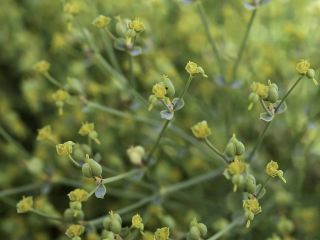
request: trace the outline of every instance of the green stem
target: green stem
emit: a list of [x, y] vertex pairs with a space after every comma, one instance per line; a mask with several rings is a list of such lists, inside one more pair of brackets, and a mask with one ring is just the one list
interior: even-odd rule
[[107, 29], [103, 29], [106, 31], [103, 31], [103, 36], [106, 41], [106, 46], [107, 52], [109, 56], [110, 60], [112, 64], [116, 69], [118, 72], [122, 74], [122, 72], [116, 57], [115, 52], [113, 47], [112, 42], [109, 36], [108, 35], [108, 31]]
[[150, 159], [157, 148], [164, 133], [168, 126], [171, 121], [172, 120], [165, 120], [165, 121], [161, 130], [156, 140], [156, 141], [153, 146], [148, 155], [147, 154], [146, 162], [149, 162]]
[[232, 81], [236, 80], [238, 68], [242, 58], [246, 45], [248, 40], [249, 34], [255, 18], [257, 11], [256, 9], [252, 11], [252, 14], [246, 28], [246, 31], [243, 39], [238, 53], [237, 58], [233, 67], [232, 74]]
[[129, 53], [128, 52], [129, 58], [129, 81], [133, 88], [137, 87], [136, 86], [134, 75], [133, 70], [133, 56]]
[[215, 152], [220, 158], [224, 160], [224, 162], [228, 163], [229, 162], [225, 155], [218, 150], [209, 140], [208, 138], [205, 138], [205, 142], [207, 146]]
[[175, 105], [175, 106], [179, 106], [180, 102], [183, 98], [185, 94], [189, 88], [193, 78], [192, 74], [191, 76], [190, 74], [187, 82], [186, 85], [185, 85], [183, 90], [180, 95], [176, 104]]
[[49, 73], [45, 73], [44, 75], [49, 82], [50, 82], [57, 87], [62, 89], [64, 88], [62, 84], [58, 81]]
[[212, 236], [207, 239], [208, 240], [216, 240], [218, 239], [230, 231], [230, 230], [239, 225], [243, 222], [243, 218], [241, 217], [237, 217], [239, 218], [234, 219], [231, 223], [221, 230]]
[[275, 114], [284, 102], [286, 99], [298, 84], [303, 78], [304, 76], [305, 75], [301, 75], [291, 87], [287, 92], [283, 98], [281, 100], [278, 106], [276, 107], [275, 112]]
[[33, 183], [35, 184], [30, 184], [14, 188], [11, 189], [7, 189], [0, 191], [0, 198], [12, 195], [21, 193], [26, 192], [37, 189], [43, 186], [43, 184], [37, 183]]
[[105, 184], [121, 180], [127, 178], [129, 178], [139, 173], [139, 172], [143, 172], [146, 170], [142, 169], [135, 169], [133, 170], [132, 170], [128, 172], [117, 175], [112, 177], [106, 178], [102, 180], [102, 183]]
[[81, 163], [80, 165], [71, 155], [68, 155], [68, 157], [74, 165], [80, 168], [81, 167]]
[[37, 214], [37, 215], [47, 219], [52, 220], [63, 222], [70, 222], [66, 220], [65, 219], [58, 217], [51, 216], [47, 214], [36, 209], [31, 209], [30, 211], [33, 213]]
[[263, 189], [264, 187], [265, 189], [265, 185], [266, 186], [268, 182], [271, 178], [272, 177], [268, 176], [261, 186], [261, 187], [257, 193], [256, 195], [256, 199], [257, 197], [258, 199], [261, 192]]
[[215, 42], [210, 32], [210, 30], [209, 23], [202, 4], [202, 1], [198, 1], [197, 3], [198, 9], [199, 14], [208, 40], [211, 47], [214, 55], [218, 63], [220, 71], [220, 75], [223, 76], [225, 75], [224, 67], [223, 62], [217, 47]]

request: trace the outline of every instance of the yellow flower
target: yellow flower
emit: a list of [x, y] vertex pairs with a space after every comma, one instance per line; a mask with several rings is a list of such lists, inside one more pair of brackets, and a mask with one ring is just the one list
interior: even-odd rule
[[66, 3], [64, 6], [64, 12], [71, 15], [76, 15], [80, 12], [81, 8], [81, 6], [79, 2], [74, 1], [72, 2]]
[[193, 75], [199, 73], [198, 69], [198, 65], [195, 63], [191, 61], [189, 61], [186, 66], [185, 68], [187, 72], [191, 75]]
[[229, 164], [227, 168], [229, 173], [232, 175], [235, 175], [243, 173], [246, 169], [246, 164], [237, 158], [235, 158], [235, 160]]
[[278, 176], [285, 184], [286, 182], [286, 181], [284, 177], [283, 176], [283, 172], [282, 170], [278, 170], [279, 167], [277, 162], [271, 160], [266, 166], [266, 171], [267, 175], [268, 175], [274, 178], [274, 177]]
[[60, 156], [70, 156], [68, 155], [72, 154], [72, 150], [74, 143], [72, 141], [68, 141], [62, 144], [57, 144], [56, 147], [57, 154]]
[[251, 84], [251, 88], [252, 92], [256, 93], [260, 98], [264, 98], [263, 99], [268, 97], [268, 95], [269, 87], [266, 85], [260, 83], [254, 82]]
[[253, 213], [255, 215], [261, 212], [262, 210], [260, 205], [257, 199], [258, 198], [250, 198], [252, 199], [248, 199], [243, 201], [243, 205], [244, 209], [249, 211]]
[[33, 197], [29, 196], [30, 197], [24, 197], [23, 195], [23, 199], [18, 202], [16, 206], [17, 208], [17, 212], [20, 213], [25, 213], [29, 211], [33, 208]]
[[45, 74], [49, 71], [50, 67], [50, 63], [45, 60], [43, 60], [39, 62], [34, 65], [34, 67], [35, 71], [41, 74]]
[[88, 196], [88, 192], [82, 189], [78, 189], [80, 188], [76, 189], [72, 191], [68, 194], [68, 196], [70, 200], [71, 201], [75, 201], [82, 202], [87, 201]]
[[40, 129], [38, 129], [37, 141], [38, 140], [53, 140], [54, 138], [52, 132], [51, 126], [49, 125], [47, 125], [45, 126]]
[[129, 23], [129, 28], [133, 30], [138, 33], [140, 33], [144, 31], [145, 27], [143, 23], [140, 19], [136, 18]]
[[132, 163], [136, 165], [141, 165], [143, 160], [144, 154], [145, 156], [145, 151], [143, 147], [141, 146], [131, 146], [131, 147], [127, 149], [127, 154], [131, 162]]
[[297, 72], [302, 75], [305, 75], [308, 71], [310, 67], [310, 63], [306, 60], [305, 59], [301, 59], [300, 62], [297, 63], [296, 68]]
[[103, 28], [107, 27], [111, 20], [110, 18], [103, 15], [99, 15], [97, 18], [96, 17], [92, 23], [95, 27], [99, 28]]
[[56, 102], [66, 102], [70, 97], [69, 93], [63, 90], [60, 89], [58, 90], [54, 93], [52, 95], [53, 100]]
[[80, 225], [72, 225], [66, 230], [65, 234], [70, 238], [76, 237], [81, 235], [83, 234], [85, 229], [84, 226]]
[[168, 227], [162, 227], [164, 228], [157, 229], [154, 236], [154, 240], [168, 240], [169, 238], [170, 232]]
[[162, 82], [155, 84], [152, 89], [152, 93], [157, 97], [155, 98], [162, 99], [165, 97], [165, 96], [167, 92], [166, 89], [165, 84]]
[[194, 136], [198, 138], [207, 138], [210, 134], [211, 136], [211, 130], [208, 126], [207, 121], [202, 121], [194, 125], [191, 129]]
[[94, 132], [94, 123], [90, 123], [86, 122], [82, 124], [81, 128], [80, 128], [78, 133], [82, 136], [84, 136], [89, 135], [93, 130]]
[[137, 214], [133, 216], [132, 219], [132, 227], [135, 228], [140, 229], [142, 232], [144, 229], [144, 224], [143, 224], [141, 216], [138, 214]]

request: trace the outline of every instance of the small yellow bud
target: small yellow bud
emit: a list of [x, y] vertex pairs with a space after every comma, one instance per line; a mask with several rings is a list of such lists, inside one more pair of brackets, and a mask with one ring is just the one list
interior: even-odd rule
[[269, 87], [266, 85], [260, 83], [254, 82], [251, 85], [251, 89], [253, 93], [256, 93], [260, 98], [264, 98], [263, 99], [268, 97], [268, 95]]
[[80, 128], [78, 133], [82, 136], [88, 136], [98, 144], [100, 144], [100, 141], [98, 139], [98, 134], [94, 129], [94, 123], [90, 123], [86, 122], [82, 124], [81, 128]]
[[305, 59], [301, 59], [300, 62], [297, 63], [296, 68], [297, 72], [302, 75], [308, 74], [307, 73], [310, 67], [310, 63], [306, 60]]
[[235, 175], [243, 173], [246, 169], [246, 164], [240, 160], [236, 157], [234, 161], [229, 164], [227, 168], [229, 173], [232, 175]]
[[34, 67], [35, 71], [41, 74], [45, 74], [49, 71], [50, 67], [50, 63], [45, 60], [43, 60], [39, 62], [34, 65]]
[[141, 165], [143, 160], [144, 154], [145, 156], [145, 151], [143, 147], [141, 146], [131, 146], [131, 147], [127, 149], [127, 154], [132, 164], [133, 163], [135, 165]]
[[168, 227], [162, 227], [164, 228], [157, 229], [154, 236], [154, 240], [167, 240], [169, 239], [170, 231]]
[[96, 17], [92, 23], [95, 27], [99, 28], [103, 28], [107, 27], [111, 20], [109, 17], [103, 15], [99, 15], [97, 18]]
[[262, 210], [257, 198], [250, 198], [252, 199], [248, 199], [243, 201], [243, 205], [244, 209], [249, 211], [253, 213], [255, 215], [261, 212]]
[[189, 61], [186, 66], [185, 68], [187, 72], [191, 75], [193, 75], [199, 73], [198, 69], [198, 65], [196, 63]]
[[16, 206], [17, 208], [17, 212], [20, 213], [25, 213], [29, 211], [33, 208], [33, 197], [29, 196], [30, 197], [24, 197], [23, 195], [23, 199], [18, 202]]
[[82, 189], [78, 189], [80, 188], [76, 189], [72, 191], [68, 194], [68, 196], [70, 200], [71, 201], [75, 201], [82, 202], [87, 201], [88, 196], [88, 192]]
[[197, 138], [203, 138], [201, 139], [207, 138], [210, 134], [211, 136], [211, 130], [208, 126], [207, 121], [202, 121], [196, 124], [191, 128], [193, 135]]
[[68, 141], [62, 144], [57, 144], [56, 147], [57, 154], [60, 156], [68, 156], [73, 153], [72, 152], [73, 145], [76, 144], [71, 141]]
[[271, 160], [266, 166], [266, 171], [267, 175], [268, 175], [274, 178], [274, 177], [278, 176], [285, 184], [286, 182], [286, 181], [284, 177], [283, 176], [283, 172], [282, 170], [278, 170], [279, 168], [278, 163], [274, 161]]
[[165, 96], [167, 92], [166, 89], [165, 84], [162, 82], [155, 84], [152, 89], [152, 92], [156, 98], [161, 99], [163, 99]]
[[144, 230], [144, 224], [143, 224], [141, 216], [138, 214], [137, 214], [133, 216], [132, 219], [132, 227], [135, 228], [136, 228], [142, 231]]
[[145, 29], [145, 27], [143, 23], [140, 19], [136, 18], [129, 23], [129, 28], [133, 30], [137, 33], [140, 33], [144, 31]]
[[77, 15], [81, 10], [81, 6], [79, 2], [74, 1], [72, 2], [66, 3], [64, 6], [64, 12], [71, 15]]
[[85, 230], [84, 226], [80, 225], [72, 225], [66, 230], [65, 234], [70, 238], [77, 237], [83, 234]]

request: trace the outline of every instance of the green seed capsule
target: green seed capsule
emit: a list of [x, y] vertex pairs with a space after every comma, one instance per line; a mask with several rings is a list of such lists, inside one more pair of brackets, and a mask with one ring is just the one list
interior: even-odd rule
[[199, 223], [198, 226], [199, 232], [200, 230], [201, 237], [205, 237], [207, 233], [207, 228], [205, 224], [201, 223]]
[[254, 194], [256, 190], [256, 181], [253, 175], [249, 175], [246, 177], [245, 186], [246, 191], [252, 194]]
[[166, 76], [164, 76], [163, 79], [163, 81], [165, 85], [168, 96], [173, 97], [175, 94], [175, 90], [174, 85], [173, 85], [171, 80]]
[[73, 202], [70, 202], [69, 205], [71, 209], [76, 210], [81, 210], [82, 209], [82, 205], [81, 202], [77, 201]]
[[271, 85], [270, 87], [269, 85], [269, 88], [267, 100], [271, 102], [271, 103], [275, 103], [279, 98], [279, 94], [277, 88], [275, 88], [275, 87]]
[[72, 209], [69, 208], [65, 210], [64, 213], [64, 218], [69, 221], [72, 221], [73, 220], [73, 216], [74, 214]]
[[114, 233], [118, 234], [120, 233], [122, 228], [121, 223], [122, 222], [117, 221], [119, 220], [115, 218], [113, 219], [112, 219], [109, 226], [110, 226], [110, 230]]
[[89, 159], [88, 162], [89, 166], [90, 166], [93, 177], [97, 176], [101, 176], [102, 172], [102, 168], [100, 164], [94, 160], [93, 159]]
[[199, 228], [197, 226], [193, 226], [190, 228], [189, 235], [191, 240], [199, 240], [201, 236], [201, 234]]
[[228, 157], [234, 157], [236, 154], [236, 148], [235, 144], [231, 141], [230, 140], [226, 147], [225, 152], [226, 153]]
[[104, 218], [103, 223], [103, 227], [108, 230], [109, 228], [110, 230], [110, 226], [111, 220], [110, 216], [108, 216]]
[[128, 29], [127, 26], [126, 22], [124, 20], [120, 20], [120, 21], [116, 23], [116, 31], [117, 35], [122, 36], [120, 37], [125, 37], [127, 34]]
[[84, 163], [82, 167], [82, 172], [84, 176], [88, 178], [92, 178], [93, 176], [90, 166], [88, 163]]
[[236, 151], [236, 155], [240, 156], [240, 155], [244, 154], [245, 150], [245, 147], [243, 143], [239, 141], [237, 141], [235, 145]]
[[102, 231], [102, 236], [100, 236], [104, 239], [102, 240], [114, 240], [115, 238], [115, 236], [113, 232], [105, 230]]
[[249, 97], [249, 101], [254, 103], [258, 102], [259, 98], [259, 96], [255, 93], [250, 93]]
[[315, 70], [310, 68], [311, 69], [308, 69], [306, 76], [310, 79], [316, 78], [315, 77]]

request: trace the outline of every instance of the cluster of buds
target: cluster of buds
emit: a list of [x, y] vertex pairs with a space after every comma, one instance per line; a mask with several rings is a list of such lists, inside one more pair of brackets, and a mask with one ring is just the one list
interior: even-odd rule
[[65, 210], [64, 215], [65, 218], [69, 221], [76, 221], [83, 220], [84, 216], [84, 212], [82, 210], [82, 202], [87, 201], [88, 197], [88, 192], [82, 189], [75, 189], [68, 194], [68, 196], [70, 200], [69, 204], [69, 208]]
[[233, 135], [226, 146], [225, 151], [225, 153], [228, 157], [233, 158], [237, 156], [241, 156], [243, 155], [245, 151], [245, 147], [243, 143], [237, 139], [235, 134], [233, 134]]
[[259, 214], [262, 210], [258, 200], [256, 197], [252, 196], [249, 197], [249, 198], [243, 201], [243, 207], [245, 212], [245, 216], [247, 220], [246, 225], [247, 228], [251, 227], [250, 226], [251, 221], [253, 221], [255, 215]]
[[88, 178], [92, 178], [97, 179], [95, 178], [101, 179], [102, 172], [102, 168], [100, 164], [96, 161], [93, 159], [88, 156], [90, 155], [86, 155], [85, 162], [82, 166], [82, 172], [83, 176], [87, 177]]
[[188, 234], [187, 235], [187, 240], [199, 240], [203, 239], [206, 235], [207, 233], [207, 229], [206, 225], [202, 223], [198, 223], [196, 219], [195, 219], [191, 221]]
[[119, 234], [121, 234], [120, 233], [122, 229], [122, 220], [119, 214], [115, 213], [112, 211], [110, 211], [108, 215], [104, 218], [103, 223], [103, 227], [104, 229], [102, 233], [102, 239], [115, 239], [115, 236]]

